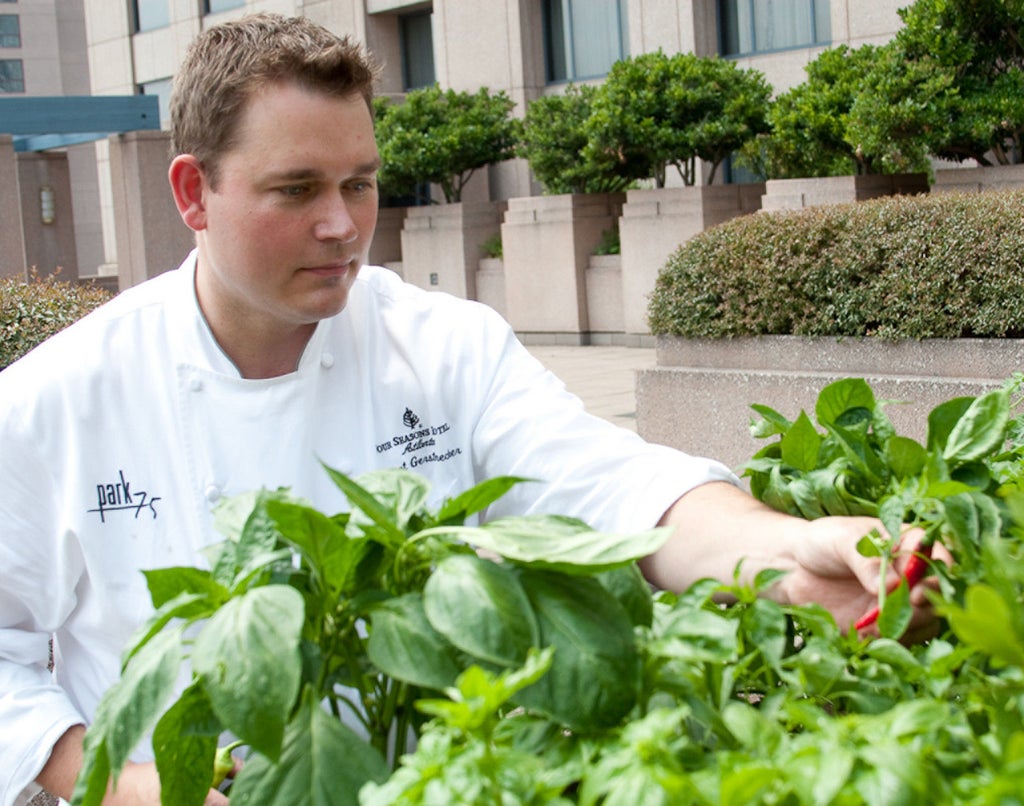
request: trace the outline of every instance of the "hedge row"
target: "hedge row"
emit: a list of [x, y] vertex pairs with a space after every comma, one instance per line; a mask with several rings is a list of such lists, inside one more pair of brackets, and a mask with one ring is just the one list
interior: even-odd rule
[[650, 326], [654, 334], [715, 338], [773, 334], [863, 336], [889, 338], [1024, 337], [1024, 190], [986, 193], [902, 196], [795, 211], [762, 212], [733, 220], [694, 237], [673, 254], [660, 275], [649, 305]]
[[0, 370], [9, 365], [47, 338], [68, 326], [110, 298], [111, 294], [99, 286], [74, 284], [53, 278], [25, 280], [19, 277], [0, 278]]

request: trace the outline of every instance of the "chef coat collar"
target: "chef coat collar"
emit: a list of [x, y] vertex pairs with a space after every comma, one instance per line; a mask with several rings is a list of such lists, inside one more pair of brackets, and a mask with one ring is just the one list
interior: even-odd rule
[[[228, 377], [239, 379], [241, 375], [237, 367], [220, 347], [199, 305], [195, 289], [195, 275], [197, 263], [197, 250], [193, 249], [176, 271], [173, 298], [170, 305], [172, 326], [171, 339], [177, 339], [177, 363], [201, 368]], [[305, 347], [296, 369], [300, 373], [310, 366], [321, 363], [321, 355], [330, 323], [329, 319], [320, 321]]]

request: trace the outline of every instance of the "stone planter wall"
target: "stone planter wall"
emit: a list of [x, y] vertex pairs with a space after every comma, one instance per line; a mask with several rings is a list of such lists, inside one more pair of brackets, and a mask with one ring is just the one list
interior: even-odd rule
[[589, 259], [600, 242], [604, 231], [614, 226], [621, 212], [624, 194], [563, 194], [559, 195], [511, 198], [501, 229], [508, 321], [526, 343], [588, 343], [591, 330], [586, 289], [586, 275]]
[[621, 259], [621, 255], [590, 255], [585, 278], [585, 289], [588, 319], [592, 343], [613, 343], [621, 340], [623, 329], [623, 301]]
[[708, 340], [659, 337], [657, 343], [657, 367], [637, 374], [637, 431], [649, 441], [666, 444], [694, 454], [714, 457], [737, 469], [767, 442], [752, 438], [747, 427], [755, 414], [749, 407], [753, 403], [768, 405], [793, 420], [803, 408], [811, 418], [819, 390], [841, 377], [864, 377], [878, 398], [897, 401], [885, 408], [898, 433], [924, 442], [927, 414], [938, 404], [953, 397], [977, 395], [998, 386], [1014, 372], [1024, 368], [1024, 340], [977, 339], [882, 342], [869, 339], [836, 339], [789, 336], [769, 336], [728, 340]]
[[490, 306], [503, 316], [506, 316], [506, 298], [503, 261], [501, 258], [484, 258], [479, 261], [476, 277], [477, 300]]
[[402, 262], [402, 248], [401, 235], [408, 208], [404, 207], [384, 207], [379, 209], [374, 236], [368, 254], [368, 263], [372, 265], [393, 265]]
[[936, 177], [931, 189], [932, 193], [951, 192], [960, 192], [977, 193], [985, 191], [1014, 189], [1024, 187], [1024, 164], [1001, 166], [991, 166], [963, 169], [949, 169], [936, 171]]
[[622, 260], [622, 277], [623, 323], [627, 340], [638, 343], [653, 342], [647, 323], [647, 306], [658, 275], [671, 254], [681, 245], [704, 230], [738, 216], [759, 210], [765, 183], [741, 184], [628, 190], [619, 225]]
[[477, 299], [476, 277], [480, 259], [484, 256], [483, 244], [498, 232], [507, 203], [483, 201], [433, 205], [408, 208], [401, 234], [402, 275], [406, 281], [425, 289], [444, 291], [465, 299]]
[[799, 209], [827, 204], [844, 203], [892, 195], [905, 195], [929, 193], [928, 176], [923, 173], [886, 175], [867, 175], [769, 180], [765, 183], [765, 192], [762, 198], [761, 209], [770, 210]]

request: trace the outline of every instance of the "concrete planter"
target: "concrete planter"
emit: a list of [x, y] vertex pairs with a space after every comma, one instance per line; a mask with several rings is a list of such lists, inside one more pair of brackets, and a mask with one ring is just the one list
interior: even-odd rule
[[379, 211], [373, 240], [368, 253], [368, 263], [372, 265], [379, 265], [393, 267], [399, 267], [402, 261], [402, 250], [401, 235], [408, 209], [407, 207], [382, 207]]
[[799, 209], [827, 204], [845, 203], [892, 195], [909, 195], [929, 192], [928, 176], [924, 173], [886, 175], [860, 175], [769, 180], [765, 184], [765, 190], [761, 206], [763, 210]]
[[633, 190], [628, 191], [620, 222], [620, 238], [622, 258], [622, 276], [623, 322], [627, 340], [638, 342], [652, 340], [647, 323], [647, 305], [658, 275], [669, 257], [680, 245], [704, 230], [736, 217], [759, 210], [765, 183], [700, 186]]
[[560, 195], [514, 198], [509, 200], [504, 222], [501, 228], [506, 290], [507, 318], [525, 343], [589, 344], [591, 328], [588, 309], [586, 275], [591, 255], [600, 242], [603, 232], [613, 227], [621, 212], [624, 194], [564, 194]]
[[621, 341], [623, 329], [623, 298], [621, 260], [621, 255], [611, 254], [607, 255], [591, 255], [586, 270], [586, 289], [587, 311], [592, 343], [612, 344]]
[[996, 387], [1024, 365], [1024, 340], [982, 339], [894, 341], [767, 336], [721, 340], [658, 337], [655, 369], [640, 371], [637, 380], [637, 428], [642, 437], [696, 454], [714, 457], [736, 469], [767, 443], [750, 436], [747, 425], [755, 414], [749, 407], [754, 403], [768, 405], [793, 420], [802, 408], [813, 418], [813, 406], [822, 387], [841, 377], [862, 377], [871, 385], [879, 399], [898, 401], [885, 408], [898, 433], [924, 442], [927, 415], [937, 404], [957, 396], [975, 396]]
[[499, 258], [482, 258], [479, 262], [476, 277], [477, 300], [488, 305], [504, 316], [506, 315], [506, 297], [503, 260]]
[[932, 193], [951, 192], [960, 192], [977, 193], [987, 191], [1016, 189], [1024, 186], [1024, 164], [979, 167], [975, 168], [937, 170], [935, 181], [931, 189]]
[[483, 244], [498, 232], [507, 203], [483, 201], [435, 205], [408, 208], [401, 236], [402, 273], [405, 280], [426, 289], [444, 291], [465, 299], [477, 299], [476, 276], [480, 259], [484, 256]]

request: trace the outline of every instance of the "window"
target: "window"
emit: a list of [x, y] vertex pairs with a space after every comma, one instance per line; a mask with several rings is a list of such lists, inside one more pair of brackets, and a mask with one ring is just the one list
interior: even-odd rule
[[245, 0], [204, 0], [204, 14], [210, 14], [245, 6]]
[[23, 65], [22, 59], [0, 59], [0, 94], [21, 93], [25, 92]]
[[734, 56], [827, 44], [831, 38], [829, 0], [719, 0], [719, 15], [721, 38], [721, 54], [728, 56]]
[[0, 14], [0, 47], [7, 48], [21, 48], [20, 24], [18, 15], [14, 14]]
[[626, 0], [542, 0], [546, 77], [548, 83], [601, 77], [606, 75], [611, 66], [626, 55], [627, 29]]
[[433, 85], [436, 80], [433, 53], [432, 28], [432, 13], [430, 11], [399, 16], [399, 25], [402, 60], [402, 78], [404, 91]]
[[133, 0], [133, 7], [135, 28], [137, 32], [145, 31], [168, 26], [170, 22], [168, 0]]
[[156, 96], [158, 99], [160, 115], [160, 119], [165, 128], [168, 126], [170, 117], [169, 110], [169, 106], [172, 83], [172, 79], [168, 78], [139, 84], [138, 88], [139, 94], [145, 95]]

